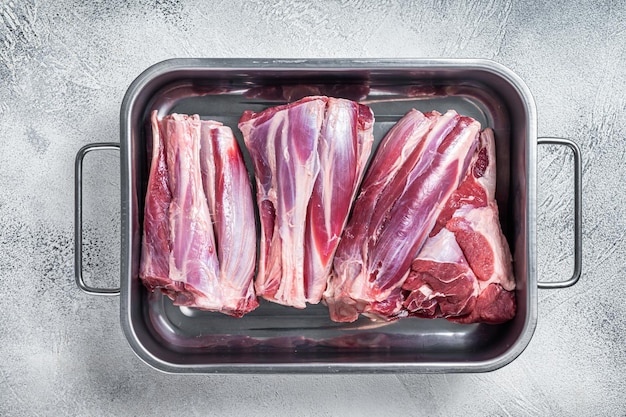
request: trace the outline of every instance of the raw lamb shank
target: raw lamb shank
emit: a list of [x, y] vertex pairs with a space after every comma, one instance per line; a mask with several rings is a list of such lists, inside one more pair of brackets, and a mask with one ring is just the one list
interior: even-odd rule
[[405, 293], [404, 307], [408, 315], [432, 318], [442, 317], [452, 321], [463, 323], [483, 322], [490, 323], [501, 323], [514, 317], [516, 309], [514, 291], [515, 287], [510, 250], [501, 229], [495, 197], [496, 169], [494, 136], [492, 129], [485, 129], [480, 136], [480, 142], [463, 182], [448, 200], [421, 252], [412, 263], [409, 276], [402, 287]]
[[240, 120], [239, 126], [253, 161], [257, 186], [257, 196], [261, 225], [260, 257], [256, 285], [257, 294], [270, 301], [299, 308], [319, 302], [326, 287], [333, 257], [371, 150], [373, 139], [373, 114], [368, 107], [349, 100], [317, 96], [311, 96], [289, 104], [271, 108], [259, 113], [245, 111]]
[[254, 211], [250, 184], [241, 154], [231, 130], [217, 122], [201, 121], [199, 117], [173, 114], [160, 119], [154, 111], [151, 116], [152, 134], [151, 162], [145, 203], [140, 277], [149, 290], [160, 290], [174, 301], [175, 305], [200, 308], [240, 317], [259, 305], [253, 289], [253, 279], [256, 255], [256, 235], [247, 231], [254, 230]]

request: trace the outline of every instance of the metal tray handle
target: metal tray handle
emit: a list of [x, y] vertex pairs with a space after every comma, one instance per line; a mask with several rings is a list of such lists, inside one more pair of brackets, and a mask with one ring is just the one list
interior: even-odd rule
[[539, 137], [538, 144], [562, 145], [567, 146], [573, 151], [574, 157], [574, 270], [571, 278], [567, 280], [550, 282], [538, 281], [538, 287], [543, 289], [556, 288], [564, 288], [572, 286], [580, 279], [582, 268], [582, 160], [580, 148], [576, 143], [569, 139], [556, 137]]
[[120, 295], [120, 288], [103, 288], [91, 287], [84, 282], [82, 271], [82, 182], [83, 160], [86, 154], [95, 150], [120, 150], [120, 143], [108, 142], [96, 143], [86, 145], [79, 150], [76, 156], [75, 165], [75, 232], [74, 236], [75, 240], [75, 278], [77, 286], [86, 293], [92, 295]]

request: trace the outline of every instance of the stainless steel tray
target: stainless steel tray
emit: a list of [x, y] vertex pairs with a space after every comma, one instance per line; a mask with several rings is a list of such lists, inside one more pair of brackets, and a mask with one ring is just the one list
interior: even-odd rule
[[[223, 372], [429, 372], [489, 371], [508, 364], [527, 347], [537, 322], [537, 288], [535, 244], [536, 168], [537, 133], [535, 107], [530, 91], [518, 77], [503, 66], [487, 60], [263, 60], [241, 59], [176, 59], [158, 63], [141, 74], [129, 87], [121, 107], [121, 220], [122, 226], [120, 322], [128, 340], [136, 354], [151, 366], [166, 372], [200, 373]], [[454, 109], [495, 130], [497, 153], [497, 195], [503, 228], [513, 253], [518, 311], [514, 320], [500, 325], [459, 325], [442, 320], [408, 319], [378, 325], [364, 318], [352, 324], [331, 323], [325, 305], [316, 305], [300, 310], [266, 302], [242, 319], [173, 306], [167, 297], [147, 292], [138, 277], [143, 209], [148, 169], [146, 134], [150, 112], [155, 109], [162, 115], [174, 112], [198, 114], [203, 118], [218, 120], [231, 127], [241, 142], [237, 122], [245, 109], [257, 111], [314, 93], [353, 99], [370, 104], [375, 114], [375, 147], [389, 128], [412, 107], [422, 111]], [[81, 276], [81, 181], [82, 159], [88, 151], [118, 144], [92, 144], [78, 151], [76, 166], [76, 281], [83, 290], [97, 294], [114, 294], [117, 290], [88, 287]], [[575, 227], [575, 272], [569, 281], [545, 284], [546, 288], [572, 285], [580, 277], [580, 150], [571, 140], [552, 140], [571, 147], [576, 157]]]

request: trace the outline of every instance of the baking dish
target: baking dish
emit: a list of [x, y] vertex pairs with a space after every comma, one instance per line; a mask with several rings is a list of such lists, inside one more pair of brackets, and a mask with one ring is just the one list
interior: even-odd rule
[[[535, 107], [531, 93], [519, 77], [501, 65], [489, 60], [270, 60], [243, 59], [173, 59], [149, 67], [129, 87], [122, 103], [120, 143], [90, 144], [79, 150], [76, 159], [76, 282], [81, 289], [92, 294], [120, 294], [120, 322], [133, 351], [148, 364], [159, 370], [174, 373], [256, 372], [485, 372], [510, 364], [525, 348], [533, 335], [537, 319], [537, 288], [569, 287], [579, 279], [581, 272], [581, 152], [575, 143], [567, 139], [549, 138], [541, 142], [570, 146], [574, 154], [574, 273], [567, 282], [536, 282], [536, 148], [538, 144]], [[513, 254], [518, 312], [512, 321], [499, 325], [460, 325], [441, 320], [408, 319], [376, 324], [365, 318], [349, 324], [331, 322], [325, 306], [317, 305], [301, 310], [263, 302], [258, 309], [240, 319], [218, 314], [173, 306], [167, 297], [147, 291], [138, 278], [143, 210], [148, 169], [147, 145], [149, 113], [157, 109], [161, 117], [172, 112], [194, 114], [229, 125], [242, 142], [237, 123], [244, 110], [256, 111], [314, 94], [342, 97], [365, 102], [375, 111], [375, 147], [389, 128], [412, 107], [422, 111], [453, 109], [495, 129], [497, 156], [497, 195], [502, 225]], [[89, 151], [119, 147], [121, 154], [121, 265], [120, 290], [89, 287], [82, 278], [82, 160]]]

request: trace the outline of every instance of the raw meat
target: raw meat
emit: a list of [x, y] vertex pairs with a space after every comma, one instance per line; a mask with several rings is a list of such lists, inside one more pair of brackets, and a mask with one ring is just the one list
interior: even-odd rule
[[319, 303], [328, 278], [331, 261], [373, 144], [373, 116], [369, 108], [351, 101], [320, 96], [312, 96], [290, 104], [271, 108], [259, 113], [246, 111], [241, 118], [239, 126], [253, 161], [257, 186], [257, 199], [261, 223], [260, 255], [256, 285], [257, 294], [271, 301], [304, 309], [307, 303]]
[[455, 317], [447, 317], [449, 321], [466, 324], [481, 322], [481, 323], [498, 324], [513, 319], [516, 313], [516, 301], [514, 292], [505, 290], [502, 286], [496, 283], [492, 283], [482, 288], [474, 307], [468, 315]]
[[163, 137], [164, 133], [155, 112], [151, 118], [152, 140], [151, 145], [151, 159], [144, 213], [144, 228], [143, 232], [140, 268], [140, 276], [147, 287], [152, 289], [157, 288], [167, 288], [173, 284], [169, 278], [169, 255], [171, 251], [169, 220], [169, 208], [172, 197], [170, 193], [165, 148]]
[[239, 126], [254, 164], [257, 184], [257, 196], [261, 225], [260, 257], [255, 287], [258, 295], [279, 303], [303, 308], [307, 305], [304, 290], [304, 271], [305, 229], [308, 203], [319, 171], [319, 157], [317, 153], [317, 144], [323, 119], [325, 104], [322, 100], [304, 99], [289, 106], [271, 108], [258, 114], [245, 112], [240, 121]]
[[476, 278], [455, 238], [453, 233], [444, 228], [434, 237], [427, 239], [419, 255], [411, 264], [411, 272], [401, 288], [409, 292], [404, 301], [404, 306], [412, 315], [422, 317], [431, 318], [457, 316], [467, 314], [473, 310], [479, 291], [478, 283]]
[[221, 302], [231, 310], [234, 315], [242, 315], [256, 308], [258, 304], [253, 281], [256, 264], [257, 239], [254, 209], [251, 185], [241, 151], [230, 128], [217, 122], [203, 121], [201, 127], [200, 157], [203, 185], [213, 223], [219, 264], [219, 284], [221, 292]]
[[292, 85], [280, 85], [253, 87], [247, 90], [244, 95], [248, 98], [271, 100], [277, 100], [291, 102], [299, 100], [308, 96], [337, 96], [356, 101], [364, 100], [368, 95], [370, 91], [370, 86], [362, 84], [336, 84], [332, 85], [308, 84], [296, 84]]
[[429, 238], [417, 258], [413, 261], [410, 274], [403, 286], [405, 293], [404, 307], [409, 315], [434, 318], [444, 317], [450, 320], [465, 323], [479, 322], [500, 323], [511, 319], [515, 313], [514, 280], [510, 250], [501, 230], [495, 196], [496, 165], [495, 160], [495, 144], [492, 130], [487, 128], [480, 136], [479, 144], [463, 181], [446, 203]]
[[466, 207], [459, 209], [445, 227], [454, 233], [457, 240], [467, 259], [469, 264], [479, 280], [486, 283], [497, 283], [503, 286], [505, 290], [510, 291], [515, 288], [515, 282], [513, 278], [511, 257], [507, 242], [501, 231], [497, 205], [492, 201], [487, 206], [478, 208]]
[[[159, 121], [155, 111], [151, 116], [153, 134], [152, 161], [148, 185], [144, 218], [144, 229], [140, 275], [145, 285], [152, 290], [159, 289], [173, 300], [175, 305], [193, 307], [239, 316], [256, 307], [257, 302], [251, 290], [252, 275], [246, 267], [229, 275], [223, 274], [220, 269], [211, 215], [202, 180], [213, 182], [217, 179], [202, 175], [200, 158], [201, 134], [209, 135], [219, 126], [214, 122], [202, 122], [197, 115], [191, 116], [172, 114]], [[218, 226], [218, 235], [225, 252], [234, 248], [246, 248], [240, 254], [245, 266], [251, 257], [253, 265], [256, 248], [248, 243], [228, 242], [230, 237], [224, 229], [238, 227], [244, 224], [255, 225], [251, 207], [234, 212], [223, 212], [223, 206], [234, 207], [235, 193], [237, 201], [250, 195], [250, 184], [235, 180], [230, 183], [243, 188], [228, 190], [219, 182], [206, 188], [215, 193], [213, 205], [223, 218], [232, 215], [228, 221], [235, 222], [234, 226]], [[229, 161], [238, 167], [224, 168], [225, 158], [224, 149], [219, 144], [211, 153], [218, 164], [215, 169], [218, 175], [239, 170], [243, 165], [243, 159]], [[229, 137], [225, 141], [235, 142], [232, 133], [227, 127], [228, 131], [219, 129], [222, 134]], [[238, 239], [232, 235], [233, 242]]]
[[217, 311], [222, 307], [215, 286], [218, 279], [219, 269], [214, 240], [213, 229], [206, 198], [203, 190], [200, 166], [200, 117], [174, 114], [162, 120], [164, 133], [169, 184], [172, 197], [169, 209], [169, 217], [171, 252], [169, 254], [170, 264], [169, 279], [185, 288], [168, 294], [173, 299], [176, 305], [193, 306]]
[[466, 170], [477, 141], [480, 124], [469, 117], [462, 117], [452, 110], [443, 115], [436, 112], [425, 114], [412, 110], [393, 127], [383, 140], [367, 172], [358, 198], [335, 255], [333, 270], [324, 298], [330, 310], [331, 320], [346, 322], [355, 321], [360, 313], [376, 318], [392, 319], [401, 311], [403, 300], [401, 287], [408, 275], [412, 261], [421, 248], [441, 211], [442, 205], [457, 188]]
[[308, 208], [306, 231], [306, 241], [304, 278], [306, 299], [310, 303], [318, 303], [321, 299], [326, 286], [332, 265], [332, 260], [370, 154], [373, 141], [373, 116], [369, 107], [359, 105], [351, 101], [329, 98], [318, 144], [318, 152], [320, 159], [320, 170], [314, 186]]

